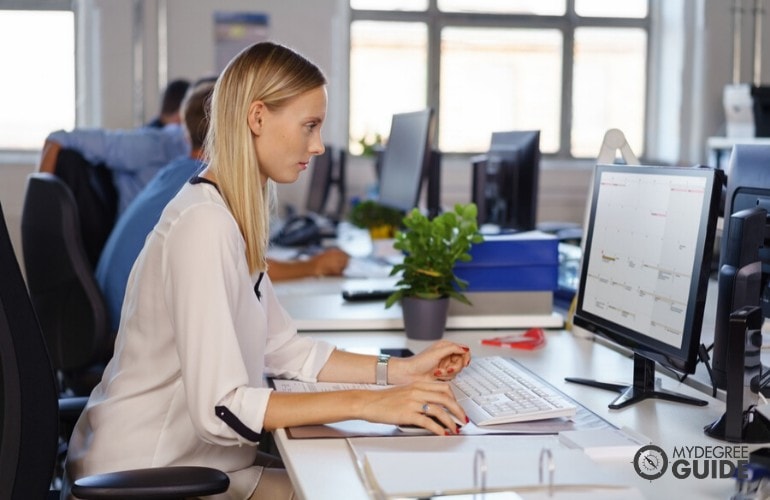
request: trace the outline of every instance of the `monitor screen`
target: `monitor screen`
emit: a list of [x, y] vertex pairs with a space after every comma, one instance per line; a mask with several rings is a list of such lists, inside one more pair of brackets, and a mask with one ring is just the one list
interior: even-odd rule
[[419, 111], [393, 115], [389, 138], [382, 154], [379, 184], [379, 202], [384, 205], [404, 211], [408, 211], [418, 206], [422, 180], [430, 154], [431, 149], [430, 145], [432, 130], [432, 109], [427, 109]]
[[323, 154], [313, 158], [310, 168], [311, 175], [306, 200], [306, 212], [320, 215], [324, 212], [332, 181], [333, 153], [333, 148], [327, 146]]
[[595, 176], [580, 278], [574, 324], [631, 349], [636, 356], [682, 372], [693, 373], [696, 364], [721, 190], [721, 172], [713, 169], [699, 168], [598, 165]]
[[473, 200], [479, 209], [479, 224], [489, 223], [498, 225], [502, 228], [526, 231], [535, 229], [536, 223], [540, 156], [539, 141], [540, 131], [508, 131], [493, 133], [485, 162], [474, 164], [473, 185]]

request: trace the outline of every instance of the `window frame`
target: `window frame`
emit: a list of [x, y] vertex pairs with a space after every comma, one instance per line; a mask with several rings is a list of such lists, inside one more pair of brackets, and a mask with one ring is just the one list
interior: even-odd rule
[[[543, 156], [563, 160], [582, 160], [586, 158], [573, 156], [570, 151], [571, 145], [574, 51], [574, 33], [577, 28], [637, 28], [645, 31], [647, 38], [645, 68], [645, 98], [643, 152], [647, 152], [649, 141], [648, 132], [653, 78], [651, 60], [653, 41], [652, 24], [654, 0], [647, 0], [648, 8], [646, 18], [582, 17], [576, 14], [573, 0], [565, 0], [565, 15], [541, 15], [466, 13], [444, 12], [438, 9], [437, 0], [428, 0], [428, 8], [424, 11], [386, 11], [353, 9], [348, 2], [350, 24], [357, 21], [400, 22], [420, 22], [426, 24], [428, 32], [426, 106], [432, 107], [436, 115], [435, 137], [438, 137], [441, 110], [439, 104], [440, 91], [441, 31], [444, 27], [554, 29], [562, 33], [563, 47], [561, 93], [562, 99], [559, 129], [560, 135], [558, 152]], [[451, 151], [445, 151], [450, 154], [465, 154]]]

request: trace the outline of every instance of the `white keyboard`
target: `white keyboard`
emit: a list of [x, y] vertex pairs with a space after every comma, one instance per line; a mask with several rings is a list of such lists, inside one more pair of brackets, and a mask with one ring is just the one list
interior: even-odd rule
[[576, 412], [576, 406], [562, 396], [554, 389], [519, 366], [512, 360], [497, 356], [472, 359], [471, 363], [455, 378], [452, 385], [455, 396], [471, 421], [477, 425], [485, 425], [531, 421], [560, 417], [573, 417]]

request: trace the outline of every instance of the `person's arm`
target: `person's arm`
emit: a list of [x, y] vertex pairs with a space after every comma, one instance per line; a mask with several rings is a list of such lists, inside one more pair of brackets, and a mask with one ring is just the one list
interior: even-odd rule
[[[387, 383], [397, 385], [420, 381], [452, 380], [460, 371], [470, 363], [471, 355], [468, 347], [444, 340], [432, 344], [423, 351], [409, 358], [391, 357], [388, 364]], [[375, 383], [377, 356], [359, 354], [335, 349], [318, 375], [318, 381], [335, 382]]]
[[57, 142], [47, 139], [44, 144], [39, 165], [38, 166], [38, 171], [41, 172], [54, 174], [59, 153], [61, 150], [61, 145]]
[[[401, 425], [418, 425], [438, 435], [457, 434], [461, 428], [455, 421], [468, 422], [466, 415], [456, 400], [449, 385], [443, 382], [418, 382], [412, 384], [396, 386], [380, 390], [354, 390], [308, 393], [287, 393], [274, 391], [269, 398], [264, 420], [264, 428], [271, 431], [283, 427], [322, 424], [353, 419], [360, 419], [372, 422]], [[432, 417], [438, 419], [441, 423], [437, 423]]]
[[[433, 344], [420, 353], [408, 358], [391, 357], [388, 364], [387, 379], [388, 384], [398, 384], [388, 389], [369, 391], [342, 391], [334, 393], [290, 394], [278, 392], [271, 394], [265, 418], [265, 428], [326, 423], [349, 419], [360, 419], [381, 423], [418, 425], [440, 435], [457, 433], [452, 415], [460, 422], [468, 422], [464, 412], [456, 401], [446, 380], [450, 380], [471, 362], [469, 347], [443, 340]], [[378, 357], [334, 350], [318, 376], [318, 381], [374, 383]], [[431, 417], [439, 418], [441, 424], [436, 423]]]
[[48, 135], [47, 142], [57, 143], [60, 147], [77, 151], [88, 161], [95, 164], [104, 163], [109, 169], [118, 170], [137, 171], [150, 168], [156, 170], [177, 157], [189, 153], [189, 145], [185, 138], [183, 129], [176, 125], [161, 129], [142, 128], [118, 130], [98, 129], [76, 129], [69, 131], [58, 130]]
[[330, 248], [305, 260], [287, 261], [281, 261], [268, 258], [269, 274], [273, 282], [283, 281], [308, 277], [333, 276], [337, 276], [341, 275], [348, 263], [349, 257], [346, 253], [339, 249], [335, 248]]

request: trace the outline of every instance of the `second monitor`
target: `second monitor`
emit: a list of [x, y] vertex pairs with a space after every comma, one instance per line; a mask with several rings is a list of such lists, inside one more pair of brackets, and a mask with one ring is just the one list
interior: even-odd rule
[[406, 212], [418, 206], [423, 176], [428, 178], [429, 208], [437, 203], [438, 177], [438, 157], [431, 149], [433, 118], [433, 111], [429, 108], [420, 111], [394, 114], [388, 141], [382, 153], [381, 164], [379, 168], [379, 203]]
[[540, 149], [539, 145], [540, 133], [538, 130], [493, 132], [488, 153], [473, 163], [472, 200], [478, 207], [478, 224], [493, 224], [505, 229], [525, 231], [535, 229], [536, 223], [539, 180]]

